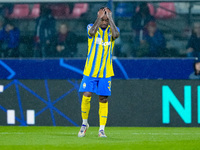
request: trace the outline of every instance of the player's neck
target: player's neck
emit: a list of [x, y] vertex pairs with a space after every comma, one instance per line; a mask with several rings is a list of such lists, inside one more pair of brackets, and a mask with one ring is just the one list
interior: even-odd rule
[[108, 28], [103, 28], [99, 27], [104, 31]]

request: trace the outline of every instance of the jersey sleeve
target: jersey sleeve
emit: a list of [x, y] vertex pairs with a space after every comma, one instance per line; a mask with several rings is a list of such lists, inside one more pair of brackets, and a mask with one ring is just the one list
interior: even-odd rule
[[88, 38], [90, 38], [91, 40], [92, 37], [89, 33], [90, 30], [93, 25], [94, 24], [88, 24], [87, 27], [87, 32]]
[[117, 27], [118, 32], [120, 33], [120, 29]]

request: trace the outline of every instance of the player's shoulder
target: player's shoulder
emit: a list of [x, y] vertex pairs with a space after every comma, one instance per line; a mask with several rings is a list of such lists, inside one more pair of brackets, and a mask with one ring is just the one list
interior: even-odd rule
[[92, 24], [88, 24], [87, 27], [87, 29], [89, 29], [94, 25]]
[[[120, 30], [118, 26], [117, 29], [119, 33], [120, 31]], [[110, 30], [110, 25], [108, 27]]]
[[119, 33], [120, 31], [119, 27], [118, 26], [117, 29]]

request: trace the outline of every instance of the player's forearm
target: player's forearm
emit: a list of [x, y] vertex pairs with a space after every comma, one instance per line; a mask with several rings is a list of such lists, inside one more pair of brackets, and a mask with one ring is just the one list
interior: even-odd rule
[[89, 32], [89, 33], [91, 36], [95, 36], [96, 33], [99, 27], [101, 22], [101, 18], [97, 18], [94, 24], [91, 28]]
[[109, 18], [109, 23], [111, 27], [112, 33], [112, 35], [113, 39], [117, 39], [119, 36], [119, 32], [112, 18], [110, 20]]

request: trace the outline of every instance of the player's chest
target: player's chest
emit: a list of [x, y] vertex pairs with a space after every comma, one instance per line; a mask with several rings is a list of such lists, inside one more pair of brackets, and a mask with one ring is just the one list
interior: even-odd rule
[[97, 34], [95, 38], [95, 43], [99, 45], [106, 46], [112, 45], [111, 44], [111, 33], [110, 32], [106, 32], [105, 34], [105, 32], [103, 33], [97, 32]]

